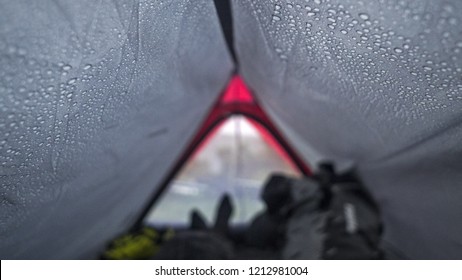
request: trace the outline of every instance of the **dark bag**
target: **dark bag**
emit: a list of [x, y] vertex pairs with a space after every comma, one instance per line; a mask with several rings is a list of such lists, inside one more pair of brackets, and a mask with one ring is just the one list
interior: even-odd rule
[[249, 229], [248, 243], [261, 248], [274, 248], [280, 252], [279, 256], [283, 259], [379, 259], [383, 257], [380, 248], [380, 241], [382, 230], [382, 225], [378, 208], [371, 197], [352, 171], [337, 176], [330, 165], [323, 165], [315, 176], [302, 178], [291, 178], [281, 175], [274, 175], [269, 179], [262, 192], [262, 197], [266, 206], [266, 210], [255, 218]]

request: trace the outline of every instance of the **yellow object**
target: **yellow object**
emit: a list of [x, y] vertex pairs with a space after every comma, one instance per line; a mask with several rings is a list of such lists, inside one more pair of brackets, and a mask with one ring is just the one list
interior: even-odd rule
[[148, 259], [155, 255], [159, 249], [160, 236], [158, 232], [151, 228], [144, 228], [138, 233], [132, 234], [128, 234], [120, 237], [116, 239], [110, 244], [108, 249], [103, 253], [103, 258], [108, 259], [116, 260], [129, 259]]

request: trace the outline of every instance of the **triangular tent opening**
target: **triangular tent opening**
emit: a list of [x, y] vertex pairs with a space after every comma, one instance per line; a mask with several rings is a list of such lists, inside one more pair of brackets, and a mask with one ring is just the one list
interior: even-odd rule
[[228, 86], [208, 115], [189, 146], [181, 157], [178, 164], [172, 171], [145, 211], [140, 221], [144, 224], [167, 225], [186, 225], [191, 210], [199, 209], [210, 222], [213, 218], [216, 205], [223, 194], [228, 193], [236, 200], [236, 212], [232, 223], [243, 223], [247, 221], [263, 207], [259, 197], [261, 188], [269, 174], [277, 172], [297, 176], [309, 174], [309, 169], [279, 131], [259, 105], [240, 77], [235, 75], [231, 80]]
[[206, 140], [200, 151], [193, 155], [178, 174], [170, 183], [161, 199], [147, 217], [146, 223], [154, 225], [167, 224], [184, 225], [188, 223], [189, 214], [193, 208], [200, 210], [209, 222], [213, 221], [217, 204], [223, 194], [229, 193], [234, 200], [236, 211], [231, 222], [240, 224], [250, 220], [256, 213], [264, 208], [260, 198], [261, 187], [271, 172], [278, 172], [294, 176], [301, 175], [289, 158], [284, 158], [275, 146], [275, 142], [270, 140], [270, 135], [261, 134], [259, 128], [244, 116], [232, 116], [223, 122]]

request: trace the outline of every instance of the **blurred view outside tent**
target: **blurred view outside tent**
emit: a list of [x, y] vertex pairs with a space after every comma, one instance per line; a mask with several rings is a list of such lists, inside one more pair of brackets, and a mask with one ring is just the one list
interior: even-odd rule
[[260, 198], [260, 191], [269, 174], [276, 172], [294, 176], [300, 175], [293, 163], [278, 150], [274, 141], [267, 135], [263, 136], [257, 128], [258, 124], [253, 123], [243, 116], [235, 116], [228, 119], [212, 133], [200, 148], [185, 165], [168, 187], [160, 201], [156, 205], [146, 219], [146, 223], [154, 225], [165, 224], [187, 224], [191, 209], [199, 209], [209, 221], [213, 220], [218, 201], [225, 192], [231, 194], [235, 202], [236, 212], [232, 220], [233, 223], [244, 223], [249, 221], [258, 211], [262, 210], [262, 202]]

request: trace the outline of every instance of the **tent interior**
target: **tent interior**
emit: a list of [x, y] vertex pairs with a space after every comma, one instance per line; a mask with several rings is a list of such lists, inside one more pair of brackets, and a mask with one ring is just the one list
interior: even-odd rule
[[[189, 161], [197, 157], [220, 135], [220, 130], [195, 154], [189, 148], [222, 95], [238, 76], [283, 138], [282, 149], [275, 143], [277, 167], [266, 171], [305, 172], [296, 167], [305, 164], [315, 173], [320, 162], [330, 161], [341, 171], [354, 168], [379, 207], [384, 228], [381, 245], [408, 259], [462, 259], [462, 2], [457, 0], [158, 0], [69, 0], [15, 1], [0, 0], [0, 259], [98, 259], [110, 240], [126, 232], [140, 219], [144, 219], [154, 200], [157, 209], [163, 209], [160, 188], [166, 187], [163, 198], [168, 199], [168, 184]], [[263, 131], [241, 116], [230, 124], [252, 127], [250, 134]], [[157, 216], [155, 208], [149, 216], [158, 221], [172, 217]], [[264, 140], [280, 137], [271, 132]], [[258, 206], [249, 200], [248, 208]], [[192, 189], [179, 186], [180, 192]]]

